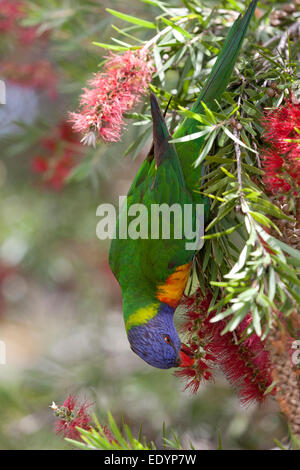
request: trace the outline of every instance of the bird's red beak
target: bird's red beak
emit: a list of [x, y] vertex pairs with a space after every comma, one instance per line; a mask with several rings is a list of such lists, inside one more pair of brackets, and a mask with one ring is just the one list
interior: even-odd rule
[[179, 366], [180, 367], [187, 367], [192, 366], [195, 360], [194, 357], [194, 355], [190, 349], [183, 343], [182, 342], [180, 353], [181, 362]]

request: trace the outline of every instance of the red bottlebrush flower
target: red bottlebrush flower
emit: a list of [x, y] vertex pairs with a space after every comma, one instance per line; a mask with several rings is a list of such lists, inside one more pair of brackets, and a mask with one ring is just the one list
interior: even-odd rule
[[50, 32], [43, 32], [42, 34], [38, 34], [38, 26], [23, 26], [19, 21], [26, 18], [27, 12], [26, 13], [27, 7], [25, 0], [0, 0], [0, 34], [8, 36], [9, 42], [14, 41], [23, 48], [26, 47], [31, 46], [33, 42], [42, 44], [42, 41], [47, 40]]
[[[248, 325], [252, 321], [251, 314], [248, 314], [246, 318], [237, 328], [234, 333], [229, 332], [224, 335], [220, 335], [226, 325], [225, 321], [218, 322], [213, 328], [215, 328], [213, 339], [209, 347], [212, 354], [215, 355], [217, 361], [229, 381], [237, 390], [242, 403], [247, 404], [256, 400], [261, 403], [266, 397], [264, 394], [268, 387], [272, 384], [271, 365], [269, 354], [260, 338], [254, 333], [242, 340], [243, 336]], [[210, 318], [214, 315], [210, 315]]]
[[72, 155], [65, 154], [57, 160], [53, 166], [52, 171], [52, 176], [48, 180], [48, 185], [54, 189], [58, 190], [62, 188], [66, 180], [75, 164]]
[[88, 81], [89, 88], [85, 88], [80, 100], [80, 113], [70, 113], [70, 120], [73, 124], [73, 129], [77, 132], [84, 134], [82, 141], [84, 144], [95, 145], [97, 139], [99, 138], [106, 142], [115, 142], [120, 140], [121, 131], [124, 124], [123, 117], [124, 113], [129, 111], [139, 100], [140, 95], [144, 94], [151, 80], [153, 68], [147, 57], [146, 53], [142, 50], [137, 51], [127, 51], [121, 55], [111, 53], [105, 65], [103, 72], [96, 73], [92, 79]]
[[191, 366], [193, 365], [195, 361], [193, 353], [186, 345], [182, 344], [181, 347], [180, 356], [182, 361], [180, 365], [180, 367], [186, 367]]
[[289, 150], [290, 144], [287, 139], [299, 138], [299, 134], [294, 130], [300, 127], [300, 104], [295, 104], [289, 101], [277, 108], [269, 110], [265, 115], [263, 122], [264, 128], [264, 136], [267, 142], [277, 148], [278, 152], [283, 153]]
[[75, 440], [80, 440], [80, 435], [76, 427], [79, 427], [88, 431], [91, 427], [91, 418], [87, 411], [87, 409], [92, 405], [89, 403], [78, 403], [78, 399], [70, 394], [61, 406], [56, 405], [54, 401], [50, 407], [54, 412], [55, 416], [60, 419], [59, 420], [56, 425], [56, 433]]
[[77, 144], [79, 141], [77, 134], [73, 131], [72, 127], [69, 122], [65, 121], [62, 121], [59, 126], [58, 131], [60, 138], [65, 141], [70, 142], [74, 142]]
[[41, 140], [41, 145], [46, 149], [51, 152], [54, 152], [57, 145], [57, 139], [52, 137], [47, 137]]
[[15, 26], [15, 22], [23, 17], [22, 2], [17, 0], [0, 0], [0, 32], [7, 32], [12, 30]]
[[264, 119], [262, 123], [264, 128], [264, 138], [270, 147], [262, 152], [263, 167], [265, 171], [264, 182], [268, 190], [274, 193], [279, 193], [284, 194], [292, 191], [298, 193], [300, 189], [300, 104], [296, 104], [289, 99], [284, 105], [266, 112]]
[[82, 151], [78, 137], [73, 131], [69, 123], [65, 121], [60, 122], [46, 138], [42, 139], [40, 143], [43, 150], [42, 156], [39, 155], [33, 158], [32, 163], [32, 168], [35, 173], [43, 174], [43, 184], [47, 187], [56, 190], [60, 190], [64, 185], [66, 179], [76, 164]]
[[32, 161], [32, 166], [33, 170], [37, 173], [43, 173], [47, 171], [49, 165], [47, 159], [43, 157], [37, 156], [38, 157], [34, 157]]
[[1, 64], [0, 71], [2, 76], [13, 83], [16, 83], [23, 86], [33, 88], [37, 90], [46, 90], [51, 99], [56, 98], [57, 94], [56, 86], [57, 82], [57, 76], [51, 63], [45, 59], [28, 64], [18, 64], [14, 62], [5, 62]]
[[118, 444], [118, 442], [113, 435], [110, 430], [107, 426], [101, 426], [103, 432], [106, 438], [108, 439], [109, 443], [111, 443], [112, 444], [113, 442]]
[[183, 333], [187, 333], [187, 345], [183, 343], [181, 350], [181, 356], [182, 362], [180, 366], [182, 368], [174, 373], [177, 376], [186, 379], [187, 381], [185, 389], [189, 389], [192, 393], [196, 393], [198, 390], [200, 385], [203, 380], [209, 380], [212, 378], [211, 367], [211, 363], [214, 359], [213, 355], [208, 355], [205, 348], [206, 344], [205, 339], [206, 334], [203, 329], [203, 321], [205, 320], [210, 303], [211, 297], [204, 299], [195, 295], [189, 298], [184, 298], [183, 304], [187, 309], [186, 315], [187, 321], [182, 325], [181, 330]]
[[46, 90], [50, 98], [55, 99], [57, 96], [57, 76], [55, 72], [52, 64], [47, 60], [41, 60], [29, 65], [29, 72], [31, 75], [31, 79], [28, 83], [34, 88], [44, 90]]
[[28, 27], [24, 28], [20, 27], [17, 32], [18, 40], [19, 43], [26, 46], [29, 46], [36, 40], [37, 36], [37, 29], [39, 29], [35, 26], [31, 27]]
[[[263, 401], [265, 397], [264, 393], [272, 383], [270, 370], [271, 366], [269, 355], [259, 337], [254, 333], [247, 337], [245, 334], [247, 326], [252, 321], [250, 313], [233, 333], [229, 332], [223, 335], [221, 334], [227, 324], [225, 320], [214, 323], [210, 323], [215, 313], [208, 313], [211, 298], [209, 294], [205, 299], [199, 289], [190, 299], [184, 299], [183, 303], [187, 308], [186, 316], [187, 320], [181, 330], [187, 334], [187, 346], [183, 344], [182, 365], [182, 370], [176, 371], [176, 375], [188, 380], [186, 388], [190, 388], [193, 392], [197, 391], [202, 379], [208, 380], [212, 378], [211, 370], [213, 366], [219, 365], [225, 374], [230, 383], [237, 388], [240, 399], [245, 404], [254, 400]], [[189, 360], [193, 356], [193, 361]]]

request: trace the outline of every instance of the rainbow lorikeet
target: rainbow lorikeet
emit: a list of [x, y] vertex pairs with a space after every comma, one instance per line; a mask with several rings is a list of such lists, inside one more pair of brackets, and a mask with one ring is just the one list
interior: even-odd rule
[[[192, 207], [192, 223], [194, 227], [196, 217], [195, 212], [196, 204], [203, 204], [206, 216], [209, 212], [209, 201], [193, 191], [200, 185], [203, 168], [193, 165], [203, 144], [203, 138], [172, 144], [170, 135], [155, 96], [152, 93], [150, 99], [153, 124], [153, 133], [154, 151], [144, 161], [127, 195], [127, 205], [123, 206], [117, 223], [116, 238], [112, 241], [110, 253], [110, 266], [121, 287], [122, 292], [125, 326], [131, 349], [150, 365], [163, 369], [179, 366], [181, 362], [181, 342], [173, 322], [174, 311], [179, 303], [187, 284], [195, 252], [186, 248], [187, 239], [182, 231], [180, 238], [174, 235], [175, 222], [182, 222], [177, 214], [170, 222], [170, 239], [163, 238], [160, 230], [154, 237], [150, 227], [155, 217], [151, 211], [153, 206], [165, 204], [169, 207], [176, 203], [183, 211], [185, 205]], [[191, 110], [195, 113], [203, 112], [202, 102], [211, 109], [215, 108], [216, 102], [225, 90], [228, 83], [251, 18], [258, 0], [253, 0], [243, 18], [239, 17], [232, 27], [209, 77], [197, 100]], [[141, 205], [147, 209], [146, 214], [140, 212], [139, 222], [145, 229], [139, 238], [128, 235], [126, 239], [119, 235], [119, 228], [124, 225], [128, 228], [132, 218], [140, 209]], [[173, 140], [199, 131], [199, 122], [191, 118], [186, 118], [173, 135]]]

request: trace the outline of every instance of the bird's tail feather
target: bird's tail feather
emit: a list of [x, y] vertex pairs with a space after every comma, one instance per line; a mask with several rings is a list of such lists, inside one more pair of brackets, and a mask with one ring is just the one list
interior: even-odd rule
[[219, 98], [225, 90], [229, 81], [246, 33], [251, 19], [256, 7], [258, 0], [253, 0], [249, 6], [244, 16], [237, 19], [233, 25], [226, 39], [222, 49], [214, 66], [195, 104], [191, 109], [196, 113], [201, 106], [201, 101], [208, 105], [213, 104], [214, 100]]
[[[196, 113], [203, 111], [201, 102], [204, 102], [208, 107], [212, 109], [216, 106], [216, 102], [221, 96], [225, 90], [228, 84], [246, 33], [251, 19], [256, 7], [258, 0], [252, 0], [244, 16], [237, 19], [230, 30], [216, 62], [197, 100], [191, 110]], [[193, 171], [191, 168], [197, 158], [204, 141], [204, 137], [185, 142], [180, 142], [175, 144], [176, 149], [180, 160], [188, 187], [193, 186], [194, 179], [198, 175], [192, 175]], [[199, 131], [199, 122], [191, 118], [186, 118], [173, 135], [173, 138], [176, 139]]]
[[164, 117], [162, 113], [155, 95], [151, 91], [150, 96], [151, 111], [153, 124], [153, 138], [155, 147], [160, 147], [165, 140], [171, 138], [167, 128]]

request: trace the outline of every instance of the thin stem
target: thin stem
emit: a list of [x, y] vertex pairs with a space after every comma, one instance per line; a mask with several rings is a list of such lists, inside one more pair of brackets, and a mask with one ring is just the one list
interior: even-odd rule
[[[142, 47], [142, 50], [146, 50], [145, 51], [152, 47], [159, 39], [170, 31], [172, 30], [172, 26], [168, 26], [159, 32], [150, 40]], [[175, 24], [179, 26], [181, 24], [187, 21], [188, 21], [189, 18], [183, 18], [178, 21], [173, 24]]]
[[[239, 189], [240, 196], [243, 200], [244, 198], [243, 194], [242, 177], [242, 172], [241, 155], [241, 151], [238, 142], [234, 141], [234, 145], [236, 158], [237, 166], [237, 174]], [[240, 133], [237, 129], [233, 129], [233, 134], [239, 141], [240, 139]]]

